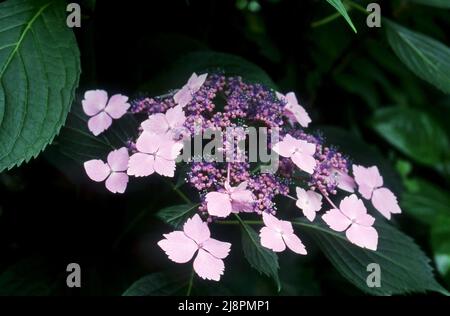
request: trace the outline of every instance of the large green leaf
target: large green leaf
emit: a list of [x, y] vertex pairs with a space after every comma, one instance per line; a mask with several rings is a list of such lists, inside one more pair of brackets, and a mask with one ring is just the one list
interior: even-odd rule
[[413, 72], [419, 77], [435, 86], [439, 89], [446, 93], [450, 93], [450, 48], [439, 42], [425, 35], [418, 33], [412, 31], [391, 21], [386, 21], [385, 23], [387, 34], [389, 44], [402, 62]]
[[353, 30], [356, 34], [357, 32], [357, 31], [350, 18], [344, 5], [341, 0], [328, 0], [326, 1], [330, 4], [342, 15]]
[[450, 1], [446, 0], [409, 0], [407, 1], [414, 2], [420, 4], [436, 7], [441, 8], [450, 8]]
[[253, 268], [269, 277], [273, 278], [277, 285], [279, 292], [281, 289], [281, 285], [278, 274], [279, 265], [278, 262], [278, 258], [276, 254], [268, 249], [263, 247], [260, 243], [260, 239], [257, 233], [248, 225], [242, 221], [238, 218], [241, 224], [242, 246], [244, 255], [249, 263]]
[[421, 179], [406, 180], [407, 189], [401, 196], [401, 202], [402, 208], [405, 212], [424, 224], [432, 225], [440, 215], [450, 216], [450, 198], [449, 194], [433, 184]]
[[198, 204], [185, 204], [181, 205], [176, 205], [165, 208], [157, 212], [156, 216], [164, 222], [176, 228], [180, 228], [186, 221], [190, 217], [195, 214]]
[[448, 214], [437, 217], [431, 231], [431, 243], [432, 245], [437, 269], [447, 282], [450, 286], [450, 215]]
[[176, 295], [180, 295], [182, 290], [187, 287], [189, 278], [188, 274], [164, 273], [155, 273], [145, 276], [138, 280], [129, 287], [122, 295], [125, 296], [159, 296]]
[[[448, 294], [435, 280], [429, 260], [411, 238], [405, 235], [392, 226], [383, 222], [376, 223], [375, 227], [379, 235], [378, 250], [374, 251], [361, 248], [349, 243], [344, 234], [335, 232], [320, 224], [307, 222], [301, 220], [293, 222], [314, 238], [325, 255], [339, 272], [349, 281], [363, 291], [375, 295], [384, 295], [403, 294], [415, 292], [435, 291]], [[371, 263], [380, 264], [381, 276], [381, 287], [367, 287], [366, 280], [369, 275], [366, 267]]]
[[376, 111], [372, 121], [372, 125], [376, 132], [399, 150], [410, 157], [423, 164], [431, 166], [436, 166], [436, 164], [446, 161], [449, 157], [449, 151], [448, 147], [449, 143], [446, 133], [434, 119], [425, 113], [413, 109], [398, 107], [390, 107]]
[[65, 8], [64, 1], [9, 0], [0, 4], [0, 136], [0, 171], [6, 168], [11, 168], [38, 155], [53, 139], [63, 124], [72, 103], [80, 72], [79, 52], [73, 32], [66, 26]]

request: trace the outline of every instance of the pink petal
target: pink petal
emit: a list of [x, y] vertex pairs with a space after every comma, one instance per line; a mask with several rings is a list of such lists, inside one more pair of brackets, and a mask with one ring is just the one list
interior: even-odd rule
[[224, 271], [224, 265], [223, 260], [216, 258], [206, 251], [202, 249], [200, 249], [196, 258], [195, 258], [193, 266], [195, 271], [201, 278], [209, 280], [219, 281], [221, 276]]
[[128, 167], [129, 156], [128, 151], [126, 147], [121, 148], [113, 151], [108, 154], [107, 160], [110, 167], [112, 171], [126, 171]]
[[264, 212], [262, 215], [263, 221], [266, 227], [273, 229], [271, 230], [282, 232], [282, 226], [280, 220], [271, 214]]
[[144, 153], [153, 154], [157, 152], [164, 138], [159, 135], [154, 134], [144, 131], [139, 137], [136, 142], [136, 147], [138, 151]]
[[91, 132], [96, 136], [97, 136], [110, 127], [112, 123], [112, 118], [106, 113], [102, 111], [98, 114], [92, 117], [88, 120], [88, 127]]
[[202, 248], [210, 253], [214, 256], [219, 259], [223, 259], [227, 257], [229, 253], [231, 245], [230, 243], [224, 242], [211, 238], [202, 243]]
[[347, 174], [335, 170], [334, 172], [336, 177], [337, 177], [337, 187], [348, 192], [353, 193], [356, 186], [355, 180]]
[[227, 193], [213, 192], [209, 192], [205, 197], [205, 199], [207, 203], [207, 209], [209, 214], [213, 216], [223, 217], [227, 217], [231, 212], [232, 211], [232, 207], [230, 199], [230, 197]]
[[344, 215], [342, 213], [339, 209], [332, 209], [328, 211], [322, 216], [322, 218], [330, 228], [336, 231], [341, 232], [347, 229], [352, 222]]
[[301, 106], [297, 104], [294, 105], [290, 103], [288, 103], [285, 108], [285, 110], [289, 112], [301, 126], [306, 128], [311, 122], [311, 119], [305, 109]]
[[105, 184], [107, 189], [111, 192], [114, 193], [124, 193], [127, 186], [127, 185], [129, 178], [127, 174], [123, 172], [112, 172], [110, 176], [107, 179]]
[[203, 243], [209, 239], [210, 237], [210, 231], [206, 222], [203, 222], [198, 214], [196, 214], [191, 218], [189, 218], [186, 222], [183, 227], [184, 232], [187, 236], [193, 240], [199, 245]]
[[354, 194], [351, 195], [346, 197], [340, 202], [340, 209], [350, 220], [354, 220], [363, 215], [367, 214], [367, 210], [363, 203], [361, 199], [357, 199], [359, 198]]
[[373, 227], [369, 227], [361, 226], [357, 224], [353, 224], [346, 232], [347, 237], [350, 242], [360, 247], [369, 249], [374, 251], [377, 249], [378, 239], [378, 233]]
[[373, 206], [385, 217], [390, 220], [391, 217], [391, 213], [395, 214], [402, 213], [400, 208], [396, 197], [389, 189], [385, 188], [376, 189], [373, 193], [372, 202]]
[[159, 174], [163, 176], [170, 177], [174, 177], [175, 170], [176, 168], [176, 164], [174, 160], [168, 160], [159, 156], [156, 156], [154, 161], [154, 165], [153, 166], [155, 171]]
[[111, 97], [105, 109], [105, 110], [112, 118], [117, 119], [121, 118], [127, 111], [130, 107], [130, 104], [126, 101], [128, 101], [128, 97], [120, 94], [116, 94]]
[[285, 97], [286, 102], [290, 104], [297, 105], [298, 103], [298, 101], [294, 92], [290, 92], [286, 94]]
[[293, 234], [294, 232], [293, 227], [291, 222], [283, 220], [279, 220], [279, 223], [281, 228], [281, 232], [284, 234]]
[[146, 120], [141, 124], [142, 128], [146, 132], [152, 133], [160, 135], [160, 134], [164, 134], [168, 131], [169, 127], [166, 117], [163, 113], [158, 113], [152, 115]]
[[167, 135], [162, 138], [157, 155], [164, 158], [168, 160], [175, 160], [178, 156], [180, 154], [181, 150], [183, 147], [183, 143], [181, 142], [176, 142], [171, 139]]
[[368, 168], [362, 167], [364, 166], [353, 165], [353, 173], [355, 180], [359, 187], [358, 189], [362, 196], [367, 199], [370, 199], [374, 189], [383, 186], [383, 179], [380, 174], [377, 167], [373, 166]]
[[308, 254], [305, 247], [299, 238], [299, 237], [294, 234], [283, 234], [283, 239], [289, 249], [290, 249], [296, 253], [304, 255]]
[[207, 73], [199, 76], [198, 77], [196, 73], [193, 73], [188, 81], [188, 83], [187, 84], [192, 93], [196, 93], [202, 86], [206, 80], [207, 76]]
[[290, 158], [295, 151], [296, 149], [297, 144], [297, 140], [292, 137], [291, 135], [287, 134], [282, 141], [275, 144], [272, 149], [281, 156]]
[[151, 155], [140, 153], [136, 153], [131, 156], [128, 165], [127, 175], [138, 177], [148, 176], [154, 173], [155, 169], [154, 168], [155, 157]]
[[262, 246], [266, 248], [270, 249], [275, 252], [281, 252], [285, 250], [286, 246], [283, 240], [281, 233], [274, 230], [268, 227], [263, 227], [260, 231], [260, 240]]
[[91, 160], [84, 163], [84, 167], [87, 174], [90, 179], [97, 182], [101, 182], [105, 180], [107, 178], [111, 171], [110, 167], [105, 163], [101, 160]]
[[316, 162], [315, 158], [310, 155], [301, 153], [299, 152], [294, 153], [291, 158], [294, 163], [295, 164], [302, 170], [310, 174], [313, 174], [315, 166], [316, 166]]
[[358, 225], [365, 226], [371, 226], [374, 224], [375, 220], [376, 219], [372, 216], [368, 214], [362, 214], [356, 218], [354, 222], [358, 224]]
[[167, 234], [162, 235], [166, 238], [158, 242], [158, 246], [160, 246], [165, 252], [168, 255], [169, 259], [177, 263], [185, 263], [192, 259], [193, 256], [198, 249], [197, 244], [193, 240], [189, 238], [181, 231], [174, 231], [174, 232]]
[[298, 143], [297, 146], [303, 154], [311, 156], [315, 154], [316, 149], [316, 145], [303, 140], [297, 140]]
[[89, 90], [91, 91], [86, 91], [84, 95], [84, 100], [82, 100], [82, 106], [85, 113], [89, 116], [93, 116], [104, 110], [108, 101], [108, 96], [106, 91], [102, 90]]
[[176, 104], [181, 106], [182, 107], [186, 106], [192, 99], [193, 97], [189, 88], [185, 86], [177, 92], [174, 96], [174, 100]]
[[296, 190], [298, 201], [297, 199], [296, 206], [303, 210], [303, 214], [309, 219], [307, 220], [313, 221], [315, 217], [317, 211], [321, 210], [322, 204], [322, 196], [319, 194], [311, 190], [307, 191], [301, 188], [297, 187]]
[[179, 105], [172, 108], [168, 109], [165, 115], [169, 126], [173, 129], [174, 128], [181, 127], [185, 121], [186, 119], [185, 114], [181, 106]]
[[236, 202], [241, 203], [243, 203], [252, 204], [254, 201], [253, 195], [251, 191], [247, 190], [237, 190], [232, 193], [231, 194], [231, 199]]

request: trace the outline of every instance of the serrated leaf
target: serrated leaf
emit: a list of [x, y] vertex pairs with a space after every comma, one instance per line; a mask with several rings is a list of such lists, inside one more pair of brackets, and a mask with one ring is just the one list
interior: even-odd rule
[[[379, 221], [375, 225], [379, 235], [378, 249], [374, 251], [361, 248], [352, 244], [346, 239], [345, 234], [332, 231], [323, 224], [311, 223], [299, 220], [294, 222], [297, 226], [302, 227], [302, 231], [309, 234], [314, 238], [325, 255], [339, 272], [350, 282], [365, 292], [374, 295], [389, 295], [433, 291], [449, 294], [435, 281], [429, 260], [419, 247], [415, 244], [413, 240], [389, 224]], [[380, 264], [381, 276], [381, 287], [368, 287], [366, 281], [369, 274], [366, 267], [371, 263]]]
[[450, 93], [450, 48], [436, 40], [422, 34], [414, 32], [402, 26], [391, 21], [386, 21], [385, 25], [389, 44], [398, 57], [409, 69], [419, 77], [433, 85], [445, 93]]
[[448, 145], [449, 141], [445, 132], [435, 120], [424, 112], [422, 112], [412, 109], [400, 107], [390, 107], [376, 111], [372, 120], [372, 126], [378, 134], [402, 152], [413, 159], [423, 164], [433, 166], [448, 159], [449, 155]]
[[356, 34], [357, 32], [357, 31], [351, 20], [350, 16], [349, 16], [345, 7], [341, 0], [327, 0], [327, 2], [335, 8], [344, 18], [353, 30]]
[[157, 296], [180, 295], [181, 290], [183, 290], [187, 286], [189, 278], [188, 274], [160, 273], [154, 273], [143, 277], [132, 284], [122, 295], [125, 296]]
[[156, 213], [156, 216], [164, 222], [174, 227], [175, 228], [179, 228], [185, 223], [187, 219], [194, 215], [199, 204], [191, 204], [193, 205], [186, 204], [181, 205], [176, 205], [161, 209], [161, 210]]
[[66, 26], [65, 1], [49, 0], [45, 1], [23, 0], [10, 0], [0, 4], [0, 153], [0, 171], [18, 165], [35, 157], [51, 142], [62, 126], [72, 103], [75, 89], [78, 84], [80, 69], [79, 52], [73, 32]]
[[257, 233], [248, 225], [242, 221], [238, 216], [241, 227], [242, 246], [244, 255], [251, 266], [258, 271], [263, 274], [269, 277], [273, 278], [276, 283], [279, 292], [281, 289], [281, 284], [279, 279], [278, 272], [279, 267], [277, 255], [272, 251], [268, 249], [263, 247], [260, 243], [260, 239]]

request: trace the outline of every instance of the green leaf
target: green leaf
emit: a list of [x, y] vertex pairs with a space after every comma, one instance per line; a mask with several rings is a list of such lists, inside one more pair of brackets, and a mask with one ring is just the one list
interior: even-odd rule
[[182, 294], [182, 290], [188, 286], [189, 275], [185, 274], [167, 273], [154, 273], [149, 275], [145, 276], [138, 280], [129, 287], [122, 295], [125, 296], [161, 296], [178, 295]]
[[378, 134], [395, 147], [406, 155], [420, 163], [434, 167], [436, 164], [441, 163], [447, 160], [449, 156], [448, 146], [449, 142], [446, 133], [436, 121], [425, 113], [412, 109], [397, 107], [388, 107], [375, 112], [372, 122], [372, 126]]
[[448, 213], [446, 216], [442, 216], [438, 217], [432, 227], [431, 234], [431, 242], [432, 246], [437, 269], [450, 286], [450, 216]]
[[414, 2], [420, 4], [436, 7], [441, 8], [450, 8], [450, 1], [446, 0], [409, 0], [407, 1]]
[[433, 225], [440, 214], [450, 216], [450, 199], [449, 194], [433, 184], [422, 179], [412, 179], [405, 182], [407, 189], [401, 196], [401, 204], [402, 208], [405, 212], [424, 224]]
[[353, 30], [356, 34], [357, 32], [357, 31], [350, 18], [344, 5], [341, 0], [328, 0], [326, 1], [330, 4], [342, 15]]
[[9, 169], [35, 157], [51, 142], [62, 126], [72, 103], [75, 89], [78, 84], [80, 69], [79, 53], [76, 41], [72, 31], [66, 26], [65, 5], [64, 1], [9, 0], [0, 4], [0, 89], [0, 170]]
[[197, 208], [200, 204], [184, 204], [182, 205], [176, 205], [165, 208], [157, 212], [156, 216], [164, 222], [176, 228], [180, 228], [186, 221], [190, 217], [195, 214]]
[[277, 285], [278, 291], [281, 291], [281, 285], [278, 274], [279, 265], [278, 262], [278, 258], [276, 254], [268, 249], [263, 247], [260, 243], [260, 239], [258, 235], [250, 226], [245, 223], [237, 216], [241, 226], [242, 246], [244, 255], [251, 266], [258, 271], [263, 274], [274, 279]]
[[[309, 234], [314, 238], [325, 255], [339, 272], [350, 282], [365, 292], [374, 295], [384, 295], [403, 294], [417, 292], [436, 291], [447, 295], [447, 291], [439, 285], [434, 278], [429, 260], [413, 240], [392, 226], [383, 222], [379, 222], [375, 224], [379, 237], [377, 252], [361, 248], [352, 244], [346, 239], [345, 234], [335, 232], [321, 224], [307, 222], [299, 220], [294, 222], [298, 226], [302, 227], [304, 232]], [[381, 287], [367, 287], [366, 280], [370, 273], [366, 271], [369, 263], [375, 263], [380, 265], [381, 273]]]
[[418, 33], [412, 31], [391, 21], [385, 21], [388, 41], [391, 47], [401, 61], [413, 72], [419, 77], [446, 93], [450, 93], [450, 48], [439, 42], [425, 35]]

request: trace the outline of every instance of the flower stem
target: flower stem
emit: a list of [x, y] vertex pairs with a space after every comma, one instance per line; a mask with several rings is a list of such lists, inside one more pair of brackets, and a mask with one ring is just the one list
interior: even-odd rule
[[311, 23], [311, 27], [314, 28], [319, 27], [326, 24], [331, 22], [340, 17], [342, 15], [338, 12], [336, 12], [324, 18]]
[[339, 209], [331, 200], [321, 189], [320, 191], [321, 193], [332, 207], [336, 209]]
[[345, 3], [351, 8], [353, 8], [367, 15], [370, 13], [362, 6], [361, 5], [350, 0], [344, 0]]
[[180, 190], [171, 182], [169, 181], [165, 181], [168, 183], [169, 183], [172, 188], [185, 202], [189, 204], [193, 204], [193, 202]]
[[188, 285], [186, 296], [190, 296], [192, 291], [193, 284], [194, 274], [194, 270], [192, 269]]

